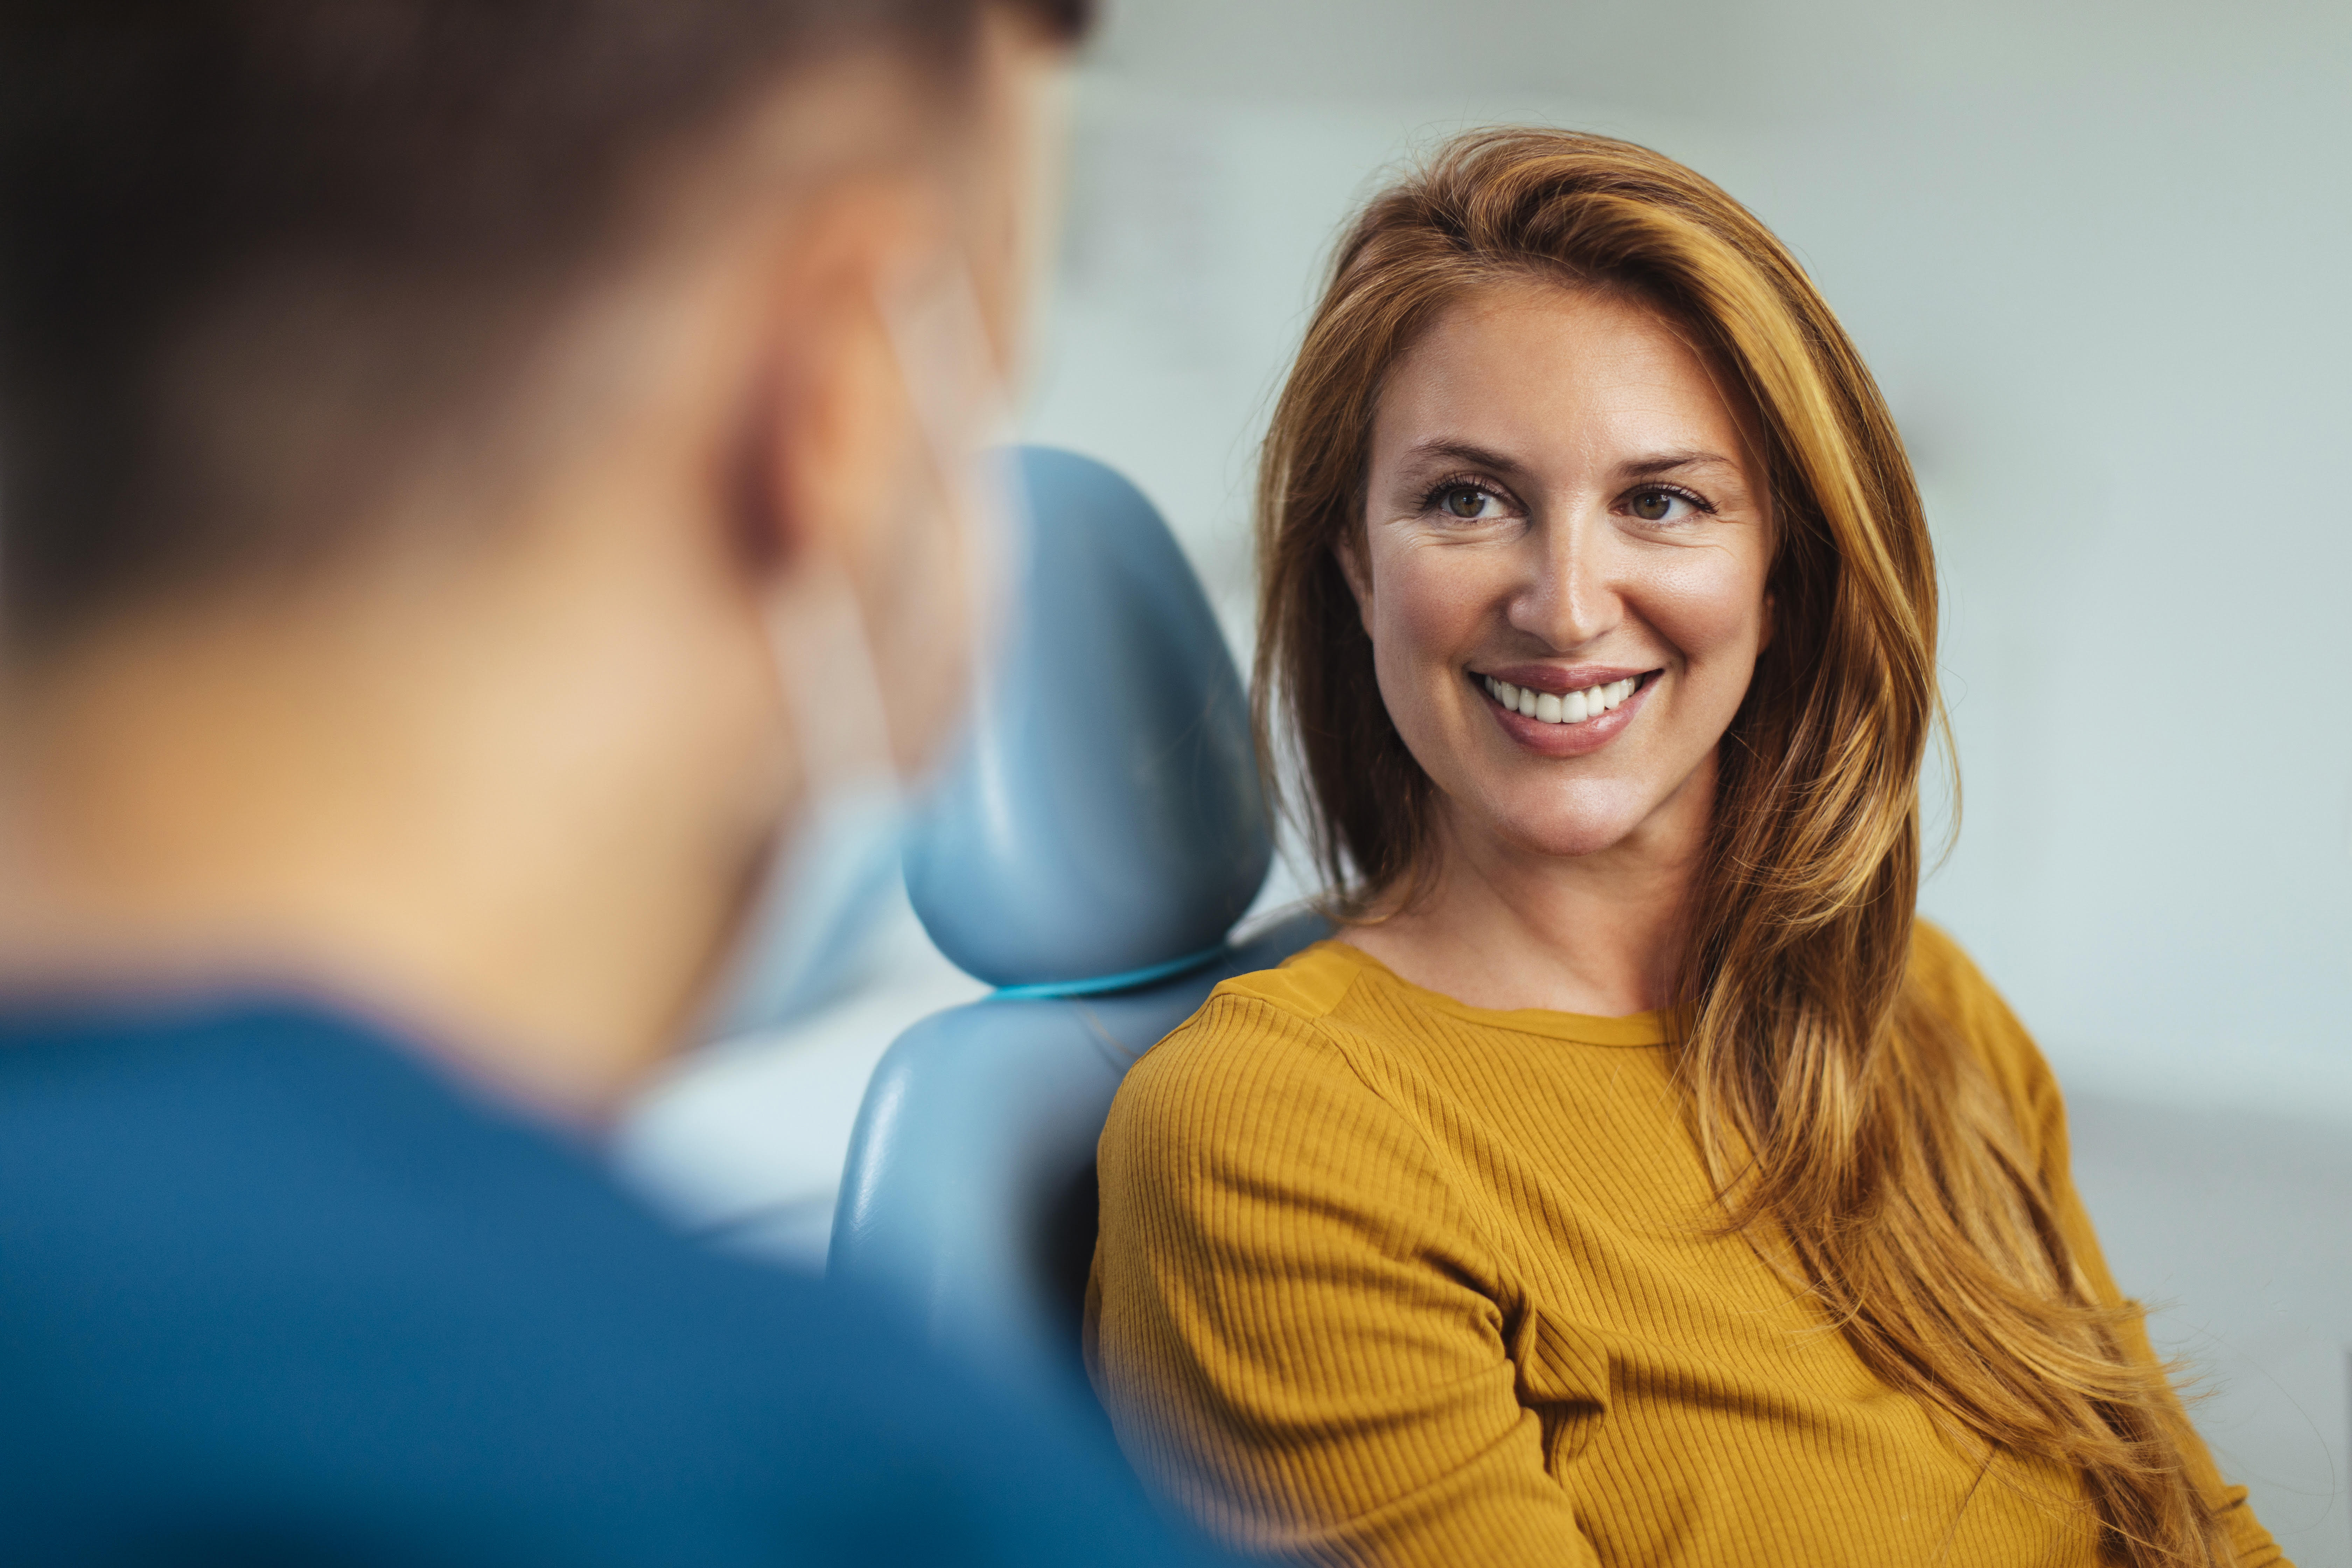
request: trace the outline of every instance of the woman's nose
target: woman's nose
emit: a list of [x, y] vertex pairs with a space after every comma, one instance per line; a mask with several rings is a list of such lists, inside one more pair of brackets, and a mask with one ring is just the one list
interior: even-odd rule
[[1574, 652], [1612, 629], [1622, 616], [1622, 605], [1611, 561], [1608, 531], [1580, 519], [1543, 523], [1528, 532], [1527, 574], [1507, 610], [1512, 627], [1540, 638], [1555, 652]]

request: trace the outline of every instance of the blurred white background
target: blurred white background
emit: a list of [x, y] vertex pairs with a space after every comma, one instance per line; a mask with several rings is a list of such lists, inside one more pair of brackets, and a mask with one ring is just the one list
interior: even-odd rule
[[[2042, 1039], [2075, 1103], [2079, 1175], [2126, 1288], [2158, 1305], [2158, 1335], [2206, 1376], [2200, 1424], [2304, 1568], [2350, 1563], [2346, 1347], [2352, 1344], [2352, 5], [2313, 3], [2213, 6], [2163, 0], [1927, 5], [1913, 0], [1132, 0], [1113, 5], [1078, 80], [1063, 262], [1051, 291], [1025, 430], [1121, 467], [1163, 508], [1239, 639], [1249, 624], [1248, 503], [1255, 445], [1339, 224], [1382, 177], [1459, 128], [1529, 121], [1628, 136], [1693, 164], [1758, 212], [1807, 265], [1879, 374], [1918, 463], [1947, 585], [1942, 658], [1966, 790], [1963, 827], [1924, 903], [1970, 950]], [[744, 1043], [691, 1064], [649, 1102], [624, 1140], [624, 1156], [689, 1217], [782, 1253], [817, 1254], [864, 1073], [903, 1022], [975, 994], [903, 919], [878, 987], [791, 1037]]]

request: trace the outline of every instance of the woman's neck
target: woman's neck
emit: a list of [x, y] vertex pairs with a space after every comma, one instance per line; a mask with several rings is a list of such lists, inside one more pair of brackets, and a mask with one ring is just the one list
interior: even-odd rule
[[1685, 929], [1685, 899], [1704, 848], [1713, 803], [1714, 766], [1712, 756], [1703, 768], [1617, 844], [1580, 857], [1547, 854], [1509, 843], [1490, 823], [1475, 819], [1449, 801], [1440, 800], [1432, 848], [1434, 860], [1421, 899], [1384, 919], [1349, 929], [1342, 936], [1403, 978], [1475, 1006], [1503, 1010], [1532, 1008], [1615, 1017], [1661, 1008], [1670, 1002]]

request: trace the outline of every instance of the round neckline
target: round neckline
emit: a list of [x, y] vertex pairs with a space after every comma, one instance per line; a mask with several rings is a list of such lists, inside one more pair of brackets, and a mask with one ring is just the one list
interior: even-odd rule
[[1403, 978], [1371, 953], [1333, 936], [1314, 945], [1333, 951], [1335, 954], [1404, 993], [1418, 1005], [1473, 1024], [1580, 1044], [1613, 1047], [1654, 1047], [1668, 1043], [1664, 1014], [1655, 1010], [1613, 1017], [1537, 1008], [1495, 1009], [1476, 1007]]

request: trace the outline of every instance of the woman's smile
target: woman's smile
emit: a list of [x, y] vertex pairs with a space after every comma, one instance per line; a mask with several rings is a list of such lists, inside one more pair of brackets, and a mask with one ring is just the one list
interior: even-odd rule
[[1557, 757], [1586, 755], [1607, 745], [1633, 723], [1636, 713], [1664, 671], [1582, 668], [1559, 669], [1539, 665], [1515, 665], [1465, 673], [1498, 725], [1516, 743], [1538, 755]]

